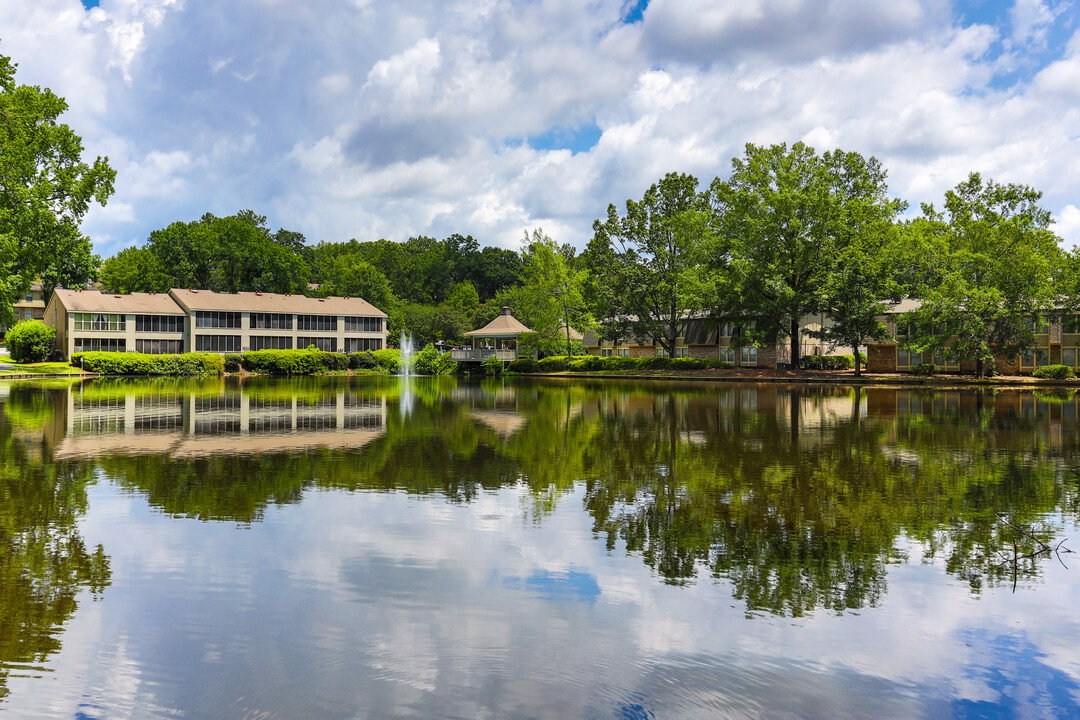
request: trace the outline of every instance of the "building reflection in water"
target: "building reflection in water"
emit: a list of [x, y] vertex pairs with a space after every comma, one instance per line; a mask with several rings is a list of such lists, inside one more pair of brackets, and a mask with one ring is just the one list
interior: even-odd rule
[[386, 431], [386, 398], [382, 395], [347, 387], [328, 388], [317, 395], [294, 393], [269, 396], [249, 391], [243, 386], [222, 386], [215, 392], [202, 387], [154, 388], [152, 392], [136, 384], [116, 387], [105, 393], [91, 384], [74, 386], [66, 393], [62, 434], [56, 438], [53, 455], [56, 460], [110, 454], [166, 454], [176, 458], [192, 458], [223, 453], [291, 452], [311, 447], [352, 448], [361, 447]]

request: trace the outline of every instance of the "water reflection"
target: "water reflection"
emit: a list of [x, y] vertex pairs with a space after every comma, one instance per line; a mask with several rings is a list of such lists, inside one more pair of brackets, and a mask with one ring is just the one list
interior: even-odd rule
[[[106, 548], [89, 551], [78, 534], [77, 521], [88, 512], [85, 487], [100, 475], [167, 516], [240, 524], [242, 533], [259, 531], [271, 508], [317, 509], [317, 493], [363, 498], [364, 508], [390, 490], [422, 501], [408, 521], [427, 529], [426, 544], [401, 557], [361, 551], [328, 585], [343, 584], [356, 601], [437, 611], [435, 605], [457, 595], [473, 628], [500, 618], [525, 635], [536, 631], [503, 616], [526, 603], [550, 603], [562, 615], [597, 611], [612, 589], [588, 567], [569, 562], [489, 570], [478, 586], [465, 568], [446, 569], [436, 499], [446, 506], [485, 507], [512, 490], [521, 495], [516, 515], [530, 528], [556, 538], [562, 510], [583, 509], [592, 543], [620, 562], [634, 564], [674, 593], [714, 583], [749, 618], [801, 617], [823, 610], [840, 617], [886, 605], [899, 568], [928, 566], [963, 583], [969, 596], [978, 597], [998, 586], [1038, 592], [1053, 556], [1039, 551], [1038, 541], [1057, 543], [1078, 517], [1078, 399], [1073, 393], [959, 391], [760, 385], [637, 384], [578, 381], [466, 383], [450, 378], [252, 378], [196, 381], [96, 381], [54, 386], [12, 385], [0, 409], [5, 498], [0, 536], [7, 544], [0, 588], [5, 626], [24, 628], [18, 641], [0, 646], [0, 666], [10, 671], [53, 655], [83, 586], [100, 593], [111, 578]], [[370, 664], [415, 683], [437, 671], [410, 669], [410, 638], [365, 648]], [[664, 685], [664, 672], [715, 680], [712, 669], [687, 669], [668, 656], [643, 686]], [[980, 642], [1010, 656], [1034, 652], [1029, 641], [997, 633]], [[516, 534], [505, 506], [476, 516], [477, 528]], [[622, 694], [603, 707], [648, 712], [655, 688], [644, 695]], [[774, 666], [762, 675], [780, 683], [808, 674], [807, 668]], [[311, 520], [310, 534], [331, 533], [345, 522], [336, 515], [334, 522]], [[8, 621], [9, 610], [39, 622]], [[297, 562], [301, 576], [320, 562]], [[53, 569], [33, 579], [47, 556]], [[401, 528], [388, 529], [401, 551]], [[720, 709], [753, 712], [736, 702]], [[544, 552], [583, 552], [563, 545]], [[384, 628], [405, 632], [386, 616]]]

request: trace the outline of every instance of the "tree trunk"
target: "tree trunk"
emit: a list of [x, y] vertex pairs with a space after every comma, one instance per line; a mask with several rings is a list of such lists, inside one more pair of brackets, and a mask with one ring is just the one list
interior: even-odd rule
[[793, 316], [790, 322], [790, 361], [792, 369], [798, 369], [800, 366], [799, 347], [800, 349], [800, 339], [799, 335], [800, 329], [800, 318]]
[[853, 353], [855, 366], [855, 377], [861, 377], [861, 358], [859, 352], [859, 346], [856, 342], [853, 346]]
[[983, 378], [984, 368], [984, 362], [982, 357], [979, 357], [976, 362], [976, 378]]

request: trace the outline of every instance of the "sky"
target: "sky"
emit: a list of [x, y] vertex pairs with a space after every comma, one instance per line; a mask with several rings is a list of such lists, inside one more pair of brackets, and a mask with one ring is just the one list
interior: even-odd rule
[[0, 5], [0, 52], [19, 63], [17, 82], [48, 87], [68, 100], [67, 123], [83, 137], [86, 157], [106, 156], [117, 173], [116, 191], [105, 207], [91, 209], [82, 226], [103, 258], [145, 241], [149, 233], [170, 223], [250, 209], [268, 217], [268, 225], [302, 232], [311, 243], [469, 234], [483, 244], [517, 249], [525, 231], [540, 227], [555, 240], [583, 247], [611, 202], [621, 207], [670, 171], [692, 173], [703, 185], [726, 175], [746, 145], [804, 141], [820, 151], [837, 148], [877, 156], [889, 172], [890, 191], [917, 210], [921, 202], [941, 204], [945, 192], [975, 171], [998, 181], [1028, 184], [1042, 191], [1066, 248], [1080, 242], [1080, 13], [1074, 0], [709, 0], [303, 0], [4, 0]]

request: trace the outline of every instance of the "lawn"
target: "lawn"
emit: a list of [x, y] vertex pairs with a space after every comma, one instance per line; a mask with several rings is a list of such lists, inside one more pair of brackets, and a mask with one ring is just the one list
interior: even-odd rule
[[19, 363], [14, 362], [7, 358], [0, 358], [0, 365], [8, 365], [12, 368], [0, 368], [0, 376], [29, 374], [42, 375], [81, 375], [82, 371], [65, 362]]

